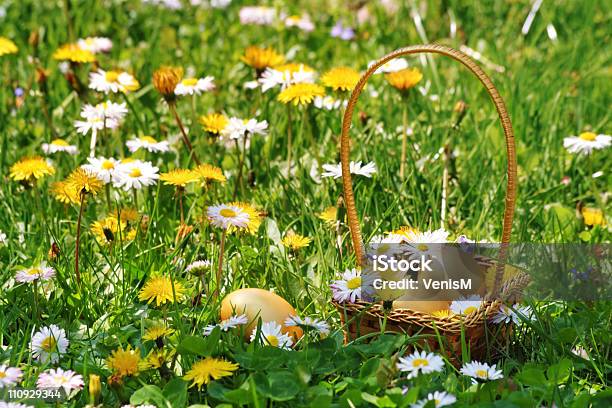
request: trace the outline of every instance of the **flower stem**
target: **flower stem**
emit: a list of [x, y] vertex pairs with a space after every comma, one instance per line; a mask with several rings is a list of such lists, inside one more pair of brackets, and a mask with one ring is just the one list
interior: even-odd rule
[[290, 105], [287, 105], [287, 177], [289, 178], [291, 173], [292, 157], [292, 124], [291, 109]]
[[190, 153], [190, 157], [193, 158], [194, 162], [198, 165], [202, 164], [201, 163], [198, 158], [196, 154], [185, 130], [182, 122], [179, 116], [174, 102], [169, 102], [168, 104], [169, 108], [173, 115], [176, 121], [181, 133], [184, 143], [188, 149]]
[[403, 123], [402, 132], [402, 149], [401, 153], [400, 172], [400, 178], [404, 179], [403, 178], [405, 173], [405, 169], [407, 144], [407, 128], [408, 118], [407, 120], [408, 113], [408, 109], [406, 101], [404, 99], [402, 119]]
[[221, 237], [219, 254], [217, 271], [216, 272], [216, 283], [215, 290], [213, 294], [213, 300], [217, 299], [220, 292], [222, 275], [223, 256], [224, 256], [226, 236], [227, 234], [227, 230], [224, 230]]
[[77, 223], [75, 256], [75, 273], [77, 284], [80, 285], [81, 279], [79, 268], [79, 263], [80, 241], [80, 234], [82, 217], [85, 197], [85, 193], [81, 192], [80, 197], [80, 206], [78, 218]]

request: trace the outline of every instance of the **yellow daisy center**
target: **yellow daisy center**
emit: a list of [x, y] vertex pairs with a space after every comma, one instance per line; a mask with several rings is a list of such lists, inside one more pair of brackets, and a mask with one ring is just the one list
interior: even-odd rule
[[585, 141], [595, 141], [597, 136], [595, 133], [591, 132], [584, 132], [579, 135], [579, 138]]
[[106, 81], [111, 82], [117, 82], [119, 77], [120, 73], [116, 71], [107, 71], [105, 75], [105, 77]]
[[56, 139], [52, 141], [51, 144], [58, 146], [69, 146], [69, 145], [65, 140], [61, 139]]
[[470, 314], [478, 310], [477, 309], [475, 306], [471, 306], [464, 309], [463, 313], [467, 315], [468, 314]]
[[115, 167], [113, 162], [109, 160], [105, 160], [102, 164], [101, 167], [105, 170], [110, 170], [115, 168], [113, 167]]
[[5, 372], [1, 371], [0, 372], [0, 379], [5, 378], [7, 376]]
[[184, 86], [191, 86], [191, 87], [196, 85], [198, 81], [198, 79], [196, 78], [188, 78], [181, 81]]
[[41, 273], [41, 272], [40, 268], [33, 268], [27, 271], [28, 275], [40, 275]]
[[274, 347], [278, 347], [279, 343], [277, 336], [273, 335], [269, 335], [265, 337], [268, 344]]
[[157, 140], [150, 136], [144, 136], [140, 138], [140, 141], [149, 143], [153, 144], [157, 143]]
[[487, 376], [487, 371], [483, 369], [478, 369], [475, 374], [480, 378], [486, 378]]
[[133, 168], [129, 175], [134, 178], [141, 177], [142, 175], [142, 173], [140, 169], [138, 168]]
[[420, 358], [416, 358], [418, 359], [413, 360], [412, 365], [417, 368], [420, 367], [424, 367], [429, 365], [429, 364], [428, 360]]
[[226, 208], [221, 210], [220, 210], [219, 214], [224, 217], [227, 218], [232, 218], [237, 216], [237, 214], [234, 210]]
[[418, 250], [421, 251], [426, 251], [428, 250], [428, 246], [425, 244], [419, 244], [417, 247]]
[[361, 277], [358, 276], [347, 281], [347, 288], [351, 290], [353, 290], [359, 288], [361, 285]]
[[57, 343], [56, 339], [52, 336], [50, 336], [46, 338], [41, 342], [41, 348], [47, 352], [51, 352], [51, 351], [55, 350]]

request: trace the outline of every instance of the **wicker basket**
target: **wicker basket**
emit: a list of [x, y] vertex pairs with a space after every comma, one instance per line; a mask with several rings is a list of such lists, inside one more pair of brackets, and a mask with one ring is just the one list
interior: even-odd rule
[[355, 104], [368, 79], [380, 66], [397, 57], [416, 53], [435, 53], [450, 57], [466, 66], [485, 87], [495, 106], [504, 131], [507, 151], [507, 183], [501, 244], [492, 294], [479, 310], [461, 318], [453, 317], [435, 317], [427, 313], [406, 309], [387, 310], [381, 304], [360, 302], [356, 303], [334, 303], [340, 314], [345, 330], [345, 341], [350, 341], [361, 335], [384, 331], [405, 333], [412, 336], [419, 335], [418, 340], [421, 345], [443, 352], [453, 361], [459, 361], [463, 350], [468, 348], [471, 358], [485, 359], [491, 356], [491, 344], [506, 342], [507, 335], [512, 329], [508, 326], [488, 326], [487, 322], [498, 310], [503, 300], [510, 296], [516, 296], [529, 280], [524, 276], [518, 276], [502, 285], [506, 247], [510, 240], [511, 230], [516, 194], [516, 159], [513, 130], [504, 102], [488, 76], [466, 55], [456, 50], [440, 45], [417, 45], [399, 49], [385, 56], [369, 67], [360, 79], [351, 95], [343, 118], [341, 140], [341, 157], [344, 197], [351, 237], [358, 262], [361, 266], [365, 266], [365, 250], [357, 215], [350, 171], [350, 140], [349, 133]]

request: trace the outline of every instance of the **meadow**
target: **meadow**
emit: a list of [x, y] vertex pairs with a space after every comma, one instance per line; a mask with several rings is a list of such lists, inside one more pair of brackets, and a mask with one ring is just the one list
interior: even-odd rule
[[[259, 4], [227, 0], [153, 0], [63, 1], [0, 0], [0, 401], [0, 407], [271, 407], [437, 407], [597, 407], [611, 404], [611, 299], [589, 301], [531, 298], [498, 312], [491, 324], [508, 328], [504, 344], [490, 344], [496, 357], [474, 362], [466, 351], [454, 361], [438, 350], [421, 349], [418, 336], [381, 330], [346, 342], [338, 305], [361, 298], [359, 273], [346, 215], [340, 163], [340, 133], [346, 101], [369, 64], [393, 50], [410, 45], [437, 43], [465, 52], [488, 74], [506, 103], [516, 137], [517, 195], [511, 242], [609, 244], [611, 235], [610, 31], [612, 12], [607, 1], [507, 2], [421, 1], [272, 1]], [[351, 131], [351, 171], [359, 220], [365, 241], [417, 243], [501, 241], [507, 159], [503, 130], [486, 89], [457, 62], [440, 55], [422, 54], [395, 60], [370, 77], [355, 108]], [[261, 288], [280, 296], [287, 304], [252, 294], [272, 315], [289, 317], [256, 322], [222, 302], [229, 293], [242, 288]], [[15, 399], [15, 386], [29, 391], [62, 389], [61, 400]], [[447, 320], [467, 316], [466, 307], [452, 304], [441, 313]]]

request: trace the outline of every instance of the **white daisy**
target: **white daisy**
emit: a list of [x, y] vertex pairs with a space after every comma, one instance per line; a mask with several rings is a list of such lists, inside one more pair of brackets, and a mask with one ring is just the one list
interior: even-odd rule
[[319, 109], [323, 109], [331, 111], [332, 110], [336, 110], [347, 105], [347, 101], [345, 100], [337, 99], [331, 96], [316, 96], [313, 102], [314, 106]]
[[571, 136], [563, 139], [563, 146], [571, 153], [575, 153], [587, 155], [591, 154], [593, 150], [597, 150], [609, 147], [612, 143], [612, 136], [601, 134], [596, 134], [593, 132], [584, 132], [577, 136]]
[[211, 223], [215, 226], [223, 229], [227, 229], [231, 227], [242, 228], [246, 228], [250, 220], [249, 214], [240, 208], [232, 205], [221, 204], [219, 205], [209, 206], [207, 209], [207, 216]]
[[282, 90], [293, 84], [302, 83], [314, 83], [316, 74], [313, 70], [307, 69], [304, 65], [300, 64], [298, 71], [288, 70], [281, 70], [270, 68], [266, 68], [266, 69], [258, 80], [258, 83], [261, 84], [262, 92], [265, 92], [279, 85]]
[[75, 145], [71, 145], [63, 139], [55, 139], [48, 143], [42, 143], [42, 149], [45, 154], [53, 154], [59, 152], [64, 152], [68, 153], [72, 155], [76, 154], [78, 150]]
[[211, 334], [214, 328], [219, 327], [221, 331], [227, 332], [228, 330], [233, 329], [241, 325], [244, 325], [248, 323], [248, 318], [246, 314], [237, 315], [231, 316], [229, 318], [222, 321], [216, 325], [209, 325], [204, 328], [203, 331], [204, 336], [207, 336]]
[[23, 375], [22, 370], [19, 368], [14, 367], [10, 367], [6, 365], [0, 365], [0, 388], [11, 387], [15, 386], [21, 379]]
[[333, 293], [333, 297], [337, 302], [342, 303], [349, 301], [352, 303], [362, 298], [362, 280], [361, 271], [357, 269], [351, 269], [346, 271], [341, 275], [341, 279], [333, 281], [330, 287]]
[[290, 316], [285, 320], [284, 325], [287, 327], [299, 326], [303, 328], [309, 328], [313, 329], [317, 331], [322, 335], [327, 336], [330, 332], [330, 328], [329, 324], [325, 321], [317, 318], [312, 318], [308, 316], [304, 318], [294, 315], [295, 316]]
[[[356, 162], [350, 161], [350, 174], [360, 175], [369, 178], [371, 178], [373, 174], [377, 172], [376, 164], [374, 162], [370, 162], [363, 166], [361, 161]], [[342, 177], [341, 163], [337, 164], [325, 164], [321, 167], [326, 171], [321, 174], [321, 177], [333, 177], [335, 180]]]
[[512, 322], [517, 325], [521, 325], [523, 319], [534, 320], [533, 311], [530, 306], [524, 306], [516, 304], [511, 308], [503, 304], [499, 309], [497, 313], [491, 320], [494, 323], [499, 324], [503, 323], [507, 324]]
[[56, 389], [63, 388], [66, 394], [69, 395], [74, 390], [79, 390], [83, 388], [83, 380], [82, 376], [71, 370], [64, 370], [60, 368], [46, 370], [45, 372], [41, 373], [37, 381], [37, 389]]
[[130, 151], [133, 153], [142, 148], [150, 152], [166, 152], [170, 150], [169, 141], [158, 141], [150, 136], [143, 136], [139, 138], [133, 138], [127, 141], [126, 145]]
[[20, 283], [33, 282], [37, 280], [43, 281], [47, 281], [52, 278], [55, 274], [54, 268], [42, 265], [37, 266], [21, 270], [16, 273], [15, 280]]
[[120, 163], [119, 161], [113, 158], [98, 157], [98, 158], [90, 157], [87, 159], [88, 163], [81, 166], [85, 170], [95, 175], [95, 176], [106, 184], [110, 182], [115, 174]]
[[571, 351], [573, 354], [586, 360], [590, 360], [589, 354], [588, 353], [584, 348], [580, 346], [575, 346]]
[[90, 78], [89, 88], [105, 93], [105, 94], [122, 92], [124, 93], [137, 90], [140, 86], [139, 82], [130, 74], [126, 72], [113, 70], [107, 71], [100, 69], [97, 71], [89, 74], [89, 80]]
[[30, 344], [30, 348], [32, 352], [33, 358], [43, 363], [51, 362], [52, 363], [57, 363], [62, 354], [66, 353], [69, 343], [65, 330], [53, 324], [46, 327], [42, 327], [38, 332], [33, 335]]
[[212, 264], [210, 260], [198, 260], [189, 264], [185, 269], [186, 272], [189, 273], [193, 274], [198, 275], [205, 271], [209, 269]]
[[313, 31], [315, 27], [313, 23], [308, 14], [300, 15], [296, 15], [290, 16], [285, 19], [285, 26], [290, 28], [291, 27], [296, 27], [303, 31], [308, 32]]
[[453, 395], [444, 391], [440, 392], [441, 391], [436, 391], [433, 393], [429, 393], [427, 398], [422, 399], [411, 405], [411, 408], [423, 408], [429, 401], [433, 401], [435, 407], [441, 407], [450, 405], [456, 402], [456, 397]]
[[157, 408], [156, 406], [152, 405], [128, 405], [130, 404], [121, 406], [121, 408]]
[[[389, 73], [400, 71], [404, 69], [407, 69], [409, 65], [407, 60], [403, 58], [396, 58], [387, 62], [381, 66], [376, 70], [374, 74]], [[368, 65], [369, 68], [377, 61], [371, 61]]]
[[441, 244], [447, 243], [449, 234], [443, 227], [438, 230], [421, 232], [416, 230], [409, 230], [403, 237], [405, 242], [407, 243], [413, 254], [410, 258], [419, 257], [422, 255], [431, 255], [435, 257], [439, 254], [442, 246]]
[[204, 92], [209, 92], [215, 88], [214, 77], [210, 76], [207, 76], [203, 78], [187, 78], [178, 83], [174, 91], [175, 95], [199, 95]]
[[265, 25], [271, 25], [274, 21], [276, 17], [276, 11], [273, 7], [257, 6], [247, 6], [241, 8], [239, 12], [239, 17], [241, 24], [246, 25], [246, 24]]
[[267, 134], [268, 124], [266, 120], [260, 122], [253, 118], [251, 119], [242, 119], [234, 117], [231, 117], [222, 132], [222, 135], [233, 140], [241, 138], [248, 134], [258, 134], [263, 135]]
[[133, 188], [136, 189], [140, 189], [145, 186], [149, 186], [155, 184], [159, 176], [158, 172], [159, 168], [152, 165], [152, 163], [147, 161], [133, 160], [134, 161], [123, 162], [118, 166], [113, 178], [113, 185], [118, 188], [123, 188], [126, 192]]
[[460, 315], [468, 315], [472, 313], [477, 312], [480, 308], [483, 302], [481, 297], [477, 295], [473, 295], [467, 298], [463, 298], [453, 301], [450, 306], [450, 310], [455, 314]]
[[8, 243], [7, 234], [2, 231], [0, 231], [0, 246], [3, 246], [7, 244]]
[[112, 48], [113, 44], [111, 39], [104, 37], [88, 37], [78, 40], [77, 43], [78, 47], [83, 50], [89, 51], [94, 54], [100, 53], [104, 53], [109, 52]]
[[33, 406], [19, 403], [12, 402], [8, 402], [0, 401], [0, 408], [33, 408]]
[[461, 374], [471, 377], [477, 380], [487, 381], [491, 380], [495, 380], [503, 378], [502, 370], [497, 370], [495, 363], [491, 367], [486, 363], [481, 363], [477, 361], [472, 361], [464, 364], [460, 370]]
[[[271, 321], [262, 323], [261, 328], [260, 337], [264, 345], [268, 345], [273, 347], [277, 347], [283, 349], [290, 349], [293, 343], [292, 339], [286, 334], [282, 333], [282, 326], [275, 321]], [[257, 339], [257, 328], [255, 328], [252, 333], [250, 339], [251, 343]]]
[[403, 372], [408, 372], [408, 379], [414, 378], [421, 374], [428, 374], [442, 371], [444, 367], [444, 361], [440, 356], [434, 353], [427, 353], [426, 351], [416, 352], [406, 357], [400, 357], [396, 367]]

